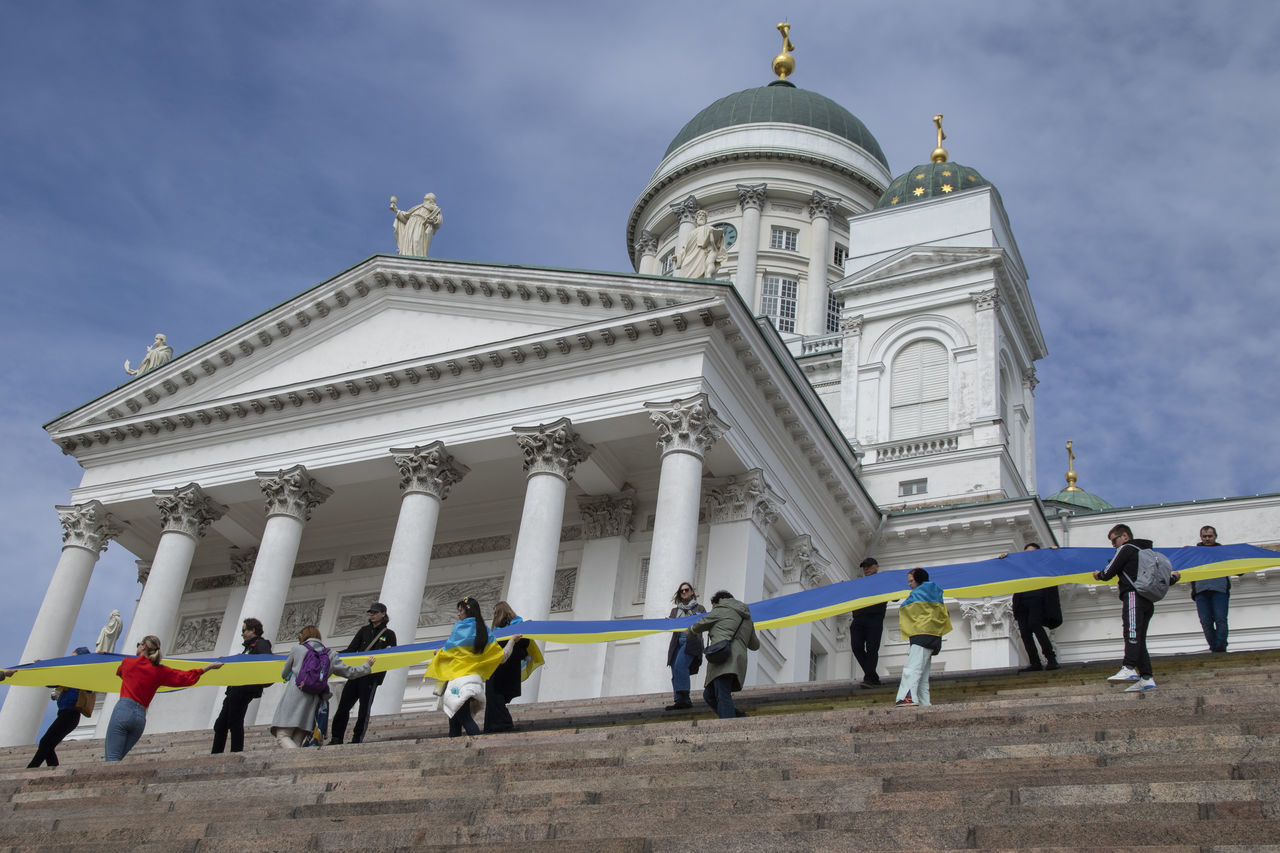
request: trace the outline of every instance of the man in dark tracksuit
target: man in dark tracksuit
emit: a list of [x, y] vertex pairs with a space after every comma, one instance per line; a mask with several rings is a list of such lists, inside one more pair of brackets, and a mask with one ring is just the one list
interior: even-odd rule
[[[850, 627], [850, 640], [853, 653], [863, 672], [862, 685], [868, 687], [880, 685], [881, 681], [877, 673], [879, 650], [883, 633], [883, 625], [887, 608], [887, 601], [858, 609], [853, 611]], [[875, 558], [867, 557], [860, 565], [864, 576], [870, 576], [878, 573], [878, 563]]]
[[[332, 721], [332, 745], [342, 744], [352, 707], [359, 701], [356, 723], [352, 733], [351, 743], [360, 743], [364, 740], [376, 688], [384, 682], [385, 673], [377, 673], [348, 680], [344, 688]], [[366, 653], [397, 645], [396, 634], [387, 626], [388, 616], [386, 605], [376, 601], [368, 610], [369, 622], [358, 631], [343, 653]]]
[[[1121, 669], [1107, 680], [1114, 682], [1133, 682], [1125, 692], [1139, 692], [1156, 689], [1146, 642], [1148, 627], [1154, 611], [1154, 603], [1138, 594], [1133, 586], [1139, 567], [1139, 551], [1152, 549], [1152, 540], [1135, 540], [1128, 525], [1117, 524], [1108, 532], [1108, 538], [1117, 551], [1105, 569], [1093, 573], [1098, 580], [1108, 580], [1116, 576], [1122, 608], [1124, 655]], [[1174, 572], [1172, 580], [1177, 582], [1178, 574]]]
[[[222, 709], [214, 724], [214, 738], [211, 754], [220, 754], [225, 750], [228, 734], [230, 734], [230, 751], [234, 753], [243, 751], [245, 717], [250, 704], [263, 694], [263, 684], [227, 687]], [[244, 649], [243, 655], [272, 654], [272, 642], [262, 636], [263, 628], [261, 621], [255, 618], [246, 618], [243, 623], [241, 632]]]

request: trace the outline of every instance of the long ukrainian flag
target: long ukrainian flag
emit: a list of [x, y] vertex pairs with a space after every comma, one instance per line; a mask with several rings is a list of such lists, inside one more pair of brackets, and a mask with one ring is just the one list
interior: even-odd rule
[[[1091, 573], [1106, 566], [1114, 552], [1107, 548], [1067, 548], [1017, 552], [1004, 558], [926, 568], [932, 580], [944, 589], [948, 598], [972, 598], [1003, 595], [1064, 584], [1098, 584]], [[765, 629], [792, 626], [842, 614], [875, 603], [900, 600], [908, 595], [904, 571], [887, 571], [750, 604], [756, 627]], [[493, 640], [517, 634], [533, 639], [565, 643], [594, 643], [683, 630], [700, 618], [692, 616], [683, 618], [586, 621], [562, 620], [523, 621], [519, 625], [492, 631]], [[70, 656], [11, 667], [17, 672], [5, 683], [34, 686], [59, 685], [103, 692], [119, 692], [120, 680], [115, 674], [123, 655], [94, 654], [86, 656]], [[1168, 556], [1184, 582], [1280, 568], [1280, 553], [1249, 545], [1218, 546], [1157, 549]], [[165, 664], [180, 669], [194, 669], [216, 659], [225, 667], [204, 674], [200, 685], [231, 686], [279, 682], [284, 655], [235, 656], [164, 660]], [[382, 651], [344, 655], [343, 662], [356, 666], [370, 656], [375, 657], [374, 673], [430, 661], [442, 647], [444, 640], [396, 646]]]

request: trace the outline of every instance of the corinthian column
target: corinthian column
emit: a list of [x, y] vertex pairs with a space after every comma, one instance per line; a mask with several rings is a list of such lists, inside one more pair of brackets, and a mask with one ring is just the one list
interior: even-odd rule
[[766, 183], [752, 185], [737, 185], [742, 216], [742, 226], [738, 241], [738, 262], [735, 284], [749, 310], [754, 313], [758, 312], [756, 282], [761, 223], [761, 212], [766, 196]]
[[638, 259], [637, 268], [638, 273], [643, 274], [656, 275], [661, 272], [657, 257], [658, 241], [656, 237], [647, 230], [642, 230], [635, 243], [635, 254]]
[[827, 267], [832, 254], [830, 239], [830, 219], [840, 200], [814, 190], [809, 205], [809, 214], [811, 218], [810, 251], [808, 270], [808, 284], [804, 301], [803, 320], [798, 330], [802, 335], [821, 335], [826, 333], [826, 322], [828, 299]]
[[670, 209], [677, 214], [679, 221], [678, 236], [675, 249], [678, 256], [688, 239], [694, 227], [696, 213], [700, 209], [694, 195], [690, 195], [683, 200], [670, 205]]
[[153, 491], [162, 521], [162, 533], [122, 649], [124, 654], [132, 654], [138, 641], [149, 634], [160, 638], [163, 649], [170, 646], [179, 605], [199, 539], [203, 537], [209, 525], [223, 516], [228, 508], [209, 497], [197, 483], [191, 483], [181, 488]]
[[[29, 637], [20, 659], [21, 663], [61, 656], [65, 654], [95, 564], [100, 553], [106, 549], [109, 540], [122, 531], [102, 504], [96, 500], [78, 505], [56, 507], [63, 530], [61, 555], [35, 621], [35, 629]], [[0, 712], [0, 745], [7, 746], [33, 743], [48, 701], [48, 692], [43, 688], [14, 686], [9, 688], [6, 700]]]
[[[401, 505], [379, 599], [387, 605], [390, 624], [402, 645], [415, 642], [415, 635], [442, 503], [453, 488], [471, 470], [450, 455], [442, 442], [437, 441], [422, 447], [394, 448], [390, 451], [400, 473]], [[408, 668], [399, 668], [386, 673], [384, 682], [375, 695], [373, 712], [379, 714], [400, 712], [407, 681]]]
[[275, 641], [301, 539], [303, 527], [314, 509], [332, 495], [332, 490], [317, 482], [301, 464], [288, 469], [272, 472], [255, 472], [266, 501], [265, 508], [267, 519], [238, 622], [250, 617], [257, 617], [263, 624], [265, 637]]

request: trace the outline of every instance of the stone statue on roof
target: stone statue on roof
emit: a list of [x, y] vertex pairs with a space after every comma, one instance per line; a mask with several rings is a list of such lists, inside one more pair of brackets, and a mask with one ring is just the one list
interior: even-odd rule
[[420, 257], [427, 257], [434, 233], [441, 227], [443, 219], [441, 208], [436, 204], [436, 197], [434, 193], [428, 193], [424, 196], [423, 203], [405, 212], [397, 208], [397, 196], [391, 196], [390, 209], [396, 214], [393, 226], [397, 244], [397, 254]]
[[125, 372], [130, 375], [140, 375], [166, 363], [173, 358], [173, 349], [167, 343], [165, 334], [155, 334], [153, 345], [147, 347], [145, 357], [137, 369], [131, 369], [128, 359], [124, 364]]
[[708, 224], [706, 211], [699, 211], [696, 216], [694, 229], [689, 233], [689, 237], [681, 248], [677, 257], [677, 272], [680, 277], [697, 279], [714, 277], [719, 267], [727, 258], [723, 231]]

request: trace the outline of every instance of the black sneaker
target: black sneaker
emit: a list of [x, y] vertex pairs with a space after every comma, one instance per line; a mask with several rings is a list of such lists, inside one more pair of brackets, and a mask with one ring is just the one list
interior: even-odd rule
[[664, 707], [666, 711], [672, 711], [693, 708], [692, 703], [688, 701], [681, 702], [680, 700]]
[[1020, 673], [1040, 671], [1044, 671], [1044, 666], [1039, 663], [1035, 663], [1035, 664], [1025, 667], [1019, 669], [1018, 672]]

